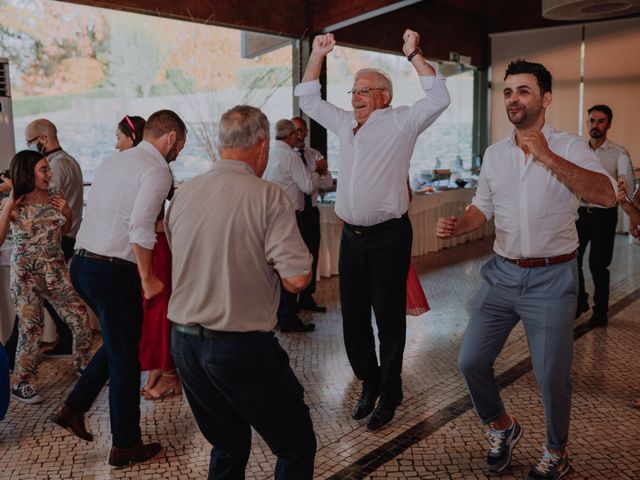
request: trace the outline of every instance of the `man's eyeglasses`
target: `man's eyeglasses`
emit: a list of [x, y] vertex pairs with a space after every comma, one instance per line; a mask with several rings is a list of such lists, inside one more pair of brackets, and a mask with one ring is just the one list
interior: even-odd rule
[[304, 133], [308, 130], [305, 128], [297, 128], [296, 131], [298, 133]]
[[386, 88], [378, 87], [361, 87], [363, 88], [353, 89], [348, 91], [347, 93], [351, 95], [356, 95], [364, 97], [369, 96], [369, 95], [372, 91], [379, 90], [386, 90]]

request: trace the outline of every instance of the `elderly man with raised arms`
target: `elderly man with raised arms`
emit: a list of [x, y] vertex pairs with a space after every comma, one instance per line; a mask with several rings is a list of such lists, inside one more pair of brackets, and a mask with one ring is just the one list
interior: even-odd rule
[[[337, 188], [336, 213], [344, 222], [339, 261], [340, 291], [344, 339], [348, 358], [357, 378], [363, 382], [361, 395], [352, 413], [352, 419], [362, 419], [373, 412], [366, 428], [375, 430], [390, 422], [403, 398], [401, 373], [406, 334], [406, 280], [409, 267], [412, 241], [412, 229], [407, 213], [409, 201], [406, 184], [411, 157], [418, 136], [428, 128], [448, 106], [450, 99], [444, 79], [425, 59], [419, 46], [420, 35], [408, 29], [404, 33], [402, 51], [417, 73], [425, 96], [410, 107], [391, 107], [393, 88], [387, 73], [374, 69], [363, 69], [356, 73], [351, 94], [352, 111], [343, 110], [323, 100], [320, 95], [319, 76], [324, 59], [334, 48], [335, 40], [332, 34], [319, 35], [314, 39], [309, 61], [301, 84], [296, 87], [295, 94], [299, 96], [301, 109], [317, 122], [339, 137], [340, 177]], [[371, 321], [372, 307], [375, 315], [380, 343], [380, 365], [376, 356], [374, 336]]]

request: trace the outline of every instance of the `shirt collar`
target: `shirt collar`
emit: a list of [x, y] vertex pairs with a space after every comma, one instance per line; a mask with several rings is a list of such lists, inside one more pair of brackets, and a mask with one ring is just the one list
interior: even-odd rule
[[223, 159], [219, 159], [213, 163], [212, 170], [220, 170], [233, 171], [237, 173], [250, 174], [254, 176], [257, 174], [250, 165], [243, 161], [237, 160]]
[[[363, 126], [371, 122], [376, 120], [378, 117], [391, 110], [392, 108], [393, 107], [389, 106], [384, 108], [374, 110], [371, 114], [367, 120], [362, 126]], [[355, 117], [355, 112], [353, 112], [353, 115], [350, 126], [352, 129], [357, 127], [358, 123]]]
[[[551, 141], [555, 133], [554, 129], [546, 122], [541, 130], [548, 144]], [[515, 135], [516, 137], [516, 129], [514, 128], [511, 133], [509, 140], [513, 146], [517, 146], [516, 140]]]
[[159, 163], [168, 167], [168, 163], [164, 157], [160, 153], [155, 146], [148, 142], [143, 140], [134, 148], [138, 148], [147, 152], [153, 156]]
[[275, 140], [274, 146], [276, 146], [280, 148], [284, 148], [290, 150], [292, 150], [292, 147], [287, 143], [281, 140]]
[[607, 150], [611, 145], [608, 139], [606, 139], [601, 146], [595, 149], [591, 149], [594, 151], [603, 150]]

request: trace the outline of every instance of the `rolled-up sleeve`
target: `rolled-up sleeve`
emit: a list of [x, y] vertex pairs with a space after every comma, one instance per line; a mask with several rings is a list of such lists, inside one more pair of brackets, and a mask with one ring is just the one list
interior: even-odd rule
[[409, 108], [397, 109], [397, 115], [399, 127], [406, 132], [415, 132], [420, 133], [427, 129], [446, 109], [449, 105], [451, 101], [450, 95], [446, 86], [446, 80], [435, 67], [437, 72], [436, 76], [420, 76], [419, 79], [421, 86], [425, 94], [425, 98], [421, 99]]
[[321, 85], [318, 79], [313, 81], [301, 83], [296, 86], [294, 90], [294, 95], [300, 97], [299, 104], [302, 111], [325, 128], [330, 131], [337, 134], [340, 128], [341, 122], [348, 121], [353, 118], [353, 113], [339, 108], [321, 98]]
[[144, 173], [141, 182], [141, 186], [137, 193], [130, 219], [129, 226], [129, 235], [130, 243], [139, 245], [144, 248], [148, 249], [152, 249], [156, 240], [155, 223], [172, 183], [172, 177], [168, 167], [161, 166], [150, 171]]
[[267, 228], [265, 234], [265, 255], [267, 260], [279, 274], [283, 278], [304, 275], [311, 271], [312, 257], [303, 241], [296, 223], [295, 212], [289, 201], [281, 190], [273, 192], [275, 196], [272, 201], [267, 221]]
[[488, 221], [493, 217], [494, 211], [494, 206], [490, 187], [486, 175], [487, 164], [485, 163], [481, 171], [478, 181], [476, 192], [472, 200], [472, 205], [476, 206], [481, 211]]
[[[617, 194], [617, 180], [612, 178], [602, 165], [592, 150], [588, 146], [587, 142], [582, 139], [577, 139], [569, 144], [566, 159], [583, 168], [591, 171], [605, 175], [610, 182], [615, 197]], [[600, 207], [610, 207], [607, 205], [603, 206]]]

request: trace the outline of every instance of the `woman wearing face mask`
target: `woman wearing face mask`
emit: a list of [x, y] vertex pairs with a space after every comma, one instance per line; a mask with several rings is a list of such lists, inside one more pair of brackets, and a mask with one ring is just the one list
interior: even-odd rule
[[[163, 225], [164, 212], [162, 210], [156, 222], [156, 231], [157, 237], [153, 252], [153, 270], [155, 274], [164, 284], [164, 289], [160, 294], [149, 300], [143, 299], [144, 315], [141, 338], [139, 346], [139, 357], [142, 371], [149, 370], [149, 375], [141, 393], [146, 400], [158, 400], [168, 396], [181, 394], [181, 387], [171, 352], [170, 344], [171, 328], [167, 315], [168, 304], [171, 292], [171, 255], [166, 238]], [[137, 116], [126, 116], [119, 122], [116, 134], [118, 141], [115, 148], [122, 151], [135, 146], [141, 141], [144, 128], [145, 120]], [[170, 191], [167, 199], [171, 198], [173, 191]]]
[[73, 350], [75, 367], [81, 372], [89, 361], [91, 338], [86, 309], [71, 284], [67, 267], [61, 247], [61, 237], [71, 226], [72, 212], [59, 190], [50, 187], [52, 175], [47, 159], [41, 153], [25, 150], [16, 154], [11, 161], [10, 174], [13, 186], [8, 198], [3, 202], [0, 213], [0, 246], [4, 243], [9, 228], [12, 229], [14, 244], [11, 259], [10, 287], [19, 321], [18, 336], [13, 385], [11, 391], [12, 396], [21, 401], [30, 404], [42, 401], [33, 383], [37, 371], [40, 341], [43, 331], [43, 301], [46, 297], [73, 333]]

